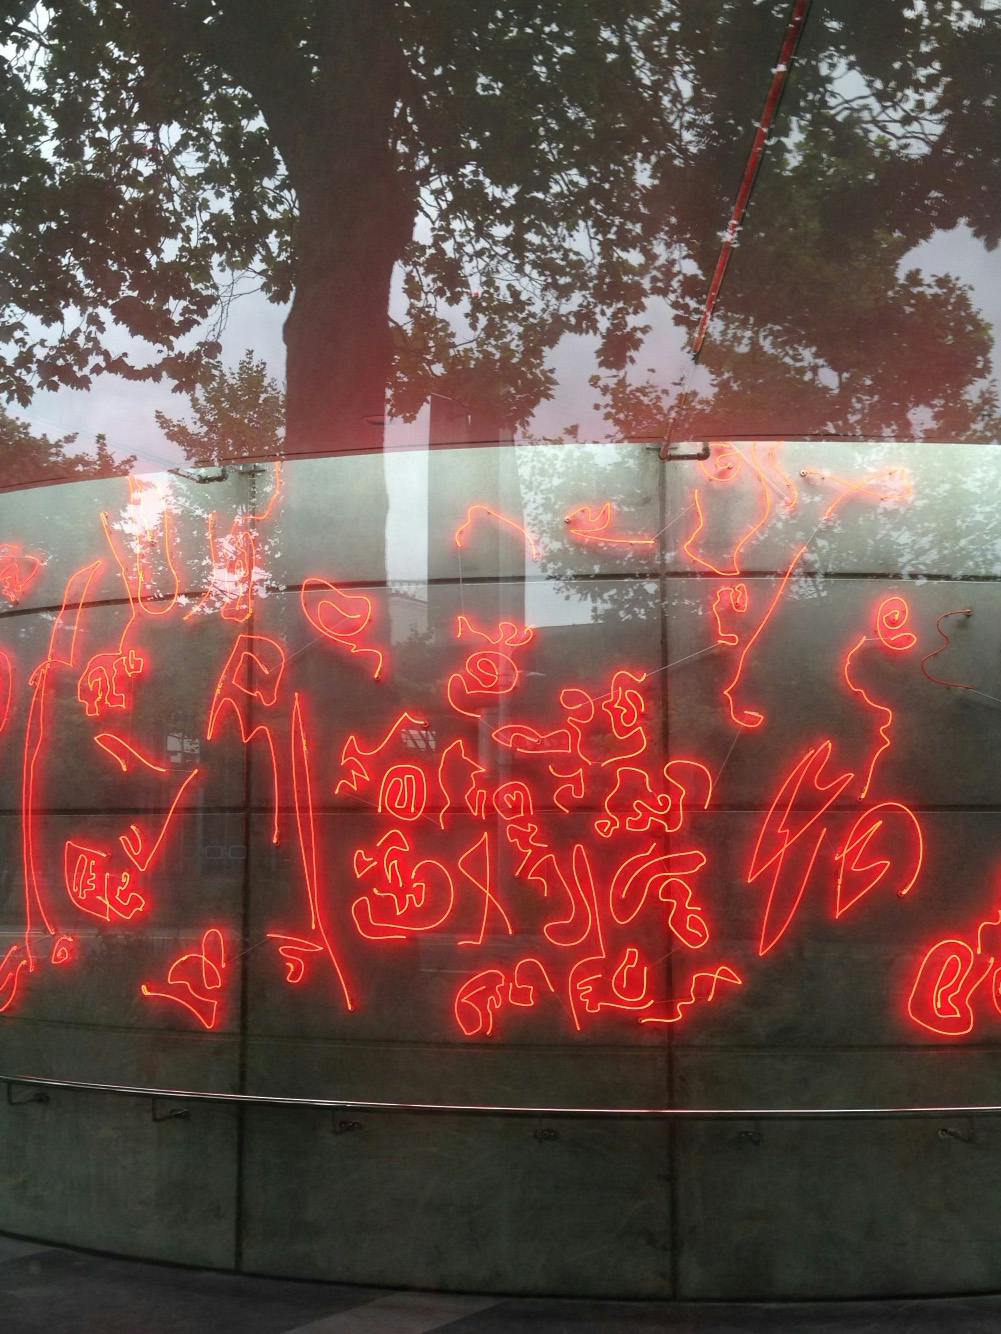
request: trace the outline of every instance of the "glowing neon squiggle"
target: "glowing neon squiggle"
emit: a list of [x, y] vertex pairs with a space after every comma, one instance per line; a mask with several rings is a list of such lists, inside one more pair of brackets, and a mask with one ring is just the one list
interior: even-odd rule
[[75, 571], [67, 581], [60, 609], [52, 626], [47, 657], [41, 662], [29, 678], [32, 691], [24, 740], [21, 801], [22, 853], [25, 911], [24, 949], [29, 972], [35, 971], [31, 937], [36, 929], [52, 937], [55, 931], [45, 907], [38, 871], [35, 818], [37, 770], [46, 737], [48, 688], [53, 670], [60, 666], [72, 669], [75, 663], [81, 612], [91, 583], [103, 568], [102, 561], [96, 561]]
[[[850, 771], [824, 782], [822, 777], [832, 754], [832, 742], [828, 740], [807, 750], [792, 768], [780, 787], [760, 828], [747, 874], [748, 885], [772, 871], [759, 939], [758, 954], [763, 957], [775, 947], [789, 928], [811, 877], [816, 859], [827, 831], [826, 826], [816, 827], [821, 818], [855, 777]], [[813, 838], [805, 840], [797, 874], [785, 874], [790, 853], [810, 830]], [[822, 799], [814, 810], [799, 812], [800, 793], [807, 786]]]
[[939, 678], [928, 671], [927, 664], [945, 651], [951, 644], [951, 640], [942, 627], [942, 623], [949, 617], [959, 615], [970, 617], [973, 613], [970, 607], [945, 611], [936, 619], [936, 629], [939, 635], [944, 641], [941, 647], [929, 653], [921, 660], [920, 669], [924, 676], [931, 682], [955, 689], [966, 690], [972, 690], [975, 688], [968, 684]]
[[606, 501], [596, 510], [587, 505], [581, 506], [565, 516], [568, 534], [583, 542], [592, 542], [600, 544], [624, 546], [631, 548], [641, 547], [650, 548], [656, 546], [656, 538], [644, 536], [625, 536], [608, 532], [612, 522], [612, 505], [610, 501]]
[[454, 545], [460, 550], [465, 548], [476, 517], [482, 515], [492, 519], [502, 526], [506, 527], [519, 535], [527, 547], [533, 559], [538, 560], [541, 554], [538, 544], [525, 527], [487, 505], [477, 503], [469, 507], [464, 521], [454, 532]]
[[316, 932], [332, 964], [348, 1010], [354, 1010], [354, 1003], [324, 919], [320, 897], [318, 862], [308, 747], [301, 711], [300, 696], [296, 693], [293, 700], [291, 734], [292, 768], [297, 835], [312, 930]]

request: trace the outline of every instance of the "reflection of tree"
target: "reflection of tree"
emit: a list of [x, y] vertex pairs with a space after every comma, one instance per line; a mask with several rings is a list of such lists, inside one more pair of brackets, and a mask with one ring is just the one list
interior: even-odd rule
[[28, 424], [0, 409], [0, 458], [4, 485], [11, 486], [42, 480], [79, 480], [127, 474], [135, 462], [135, 456], [117, 459], [111, 451], [104, 436], [97, 434], [92, 452], [70, 453], [67, 448], [77, 443], [77, 434], [71, 434], [55, 440], [34, 433]]
[[[313, 450], [378, 440], [387, 387], [396, 411], [413, 414], [431, 389], [470, 405], [481, 419], [520, 427], [555, 386], [548, 354], [568, 334], [589, 338], [616, 429], [661, 428], [675, 396], [656, 376], [641, 403], [630, 402], [654, 304], [665, 300], [677, 325], [693, 330], [784, 21], [782, 6], [726, 0], [525, 2], [273, 0], [22, 0], [5, 8], [0, 104], [6, 151], [0, 173], [0, 288], [7, 306], [0, 383], [23, 403], [35, 385], [85, 387], [100, 370], [196, 387], [219, 355], [218, 326], [235, 275], [250, 275], [275, 302], [292, 301], [286, 327], [289, 446]], [[731, 417], [765, 403], [840, 431], [976, 434], [993, 430], [986, 327], [956, 282], [898, 272], [903, 256], [935, 231], [964, 221], [989, 246], [998, 240], [999, 155], [993, 105], [978, 75], [997, 63], [998, 23], [968, 3], [906, 7], [835, 0], [813, 7], [789, 92], [703, 361], [713, 383], [688, 402], [696, 425], [709, 397]], [[113, 349], [106, 330], [114, 322], [151, 350], [142, 363]], [[388, 316], [394, 269], [405, 312], [398, 324]]]
[[658, 472], [664, 465], [654, 461], [643, 446], [545, 446], [519, 451], [519, 469], [525, 498], [525, 521], [529, 530], [546, 534], [541, 570], [567, 602], [590, 606], [591, 621], [612, 628], [645, 624], [653, 636], [657, 631], [650, 623], [652, 597], [649, 582], [633, 577], [603, 579], [610, 567], [628, 575], [657, 569], [656, 548], [642, 548], [618, 559], [608, 546], [585, 544], [566, 534], [565, 515], [582, 504], [599, 504], [611, 499], [625, 531], [635, 513], [644, 516], [633, 521], [636, 530], [652, 535], [651, 516], [659, 512], [657, 504]]
[[[543, 356], [565, 332], [601, 331], [604, 358], [618, 365], [639, 336], [628, 321], [644, 304], [645, 277], [662, 249], [662, 221], [649, 214], [649, 181], [664, 155], [679, 161], [686, 107], [662, 91], [691, 64], [677, 10], [652, 0], [628, 0], [615, 6], [560, 0], [548, 5], [441, 0], [419, 5], [303, 0], [55, 0], [43, 7], [21, 0], [1, 32], [11, 54], [0, 96], [9, 141], [2, 215], [9, 234], [0, 272], [15, 316], [7, 331], [16, 353], [5, 362], [7, 388], [23, 398], [34, 383], [86, 385], [96, 368], [138, 378], [166, 376], [191, 389], [220, 350], [205, 321], [220, 304], [219, 270], [254, 274], [274, 301], [293, 299], [286, 327], [289, 438], [295, 449], [357, 443], [367, 419], [380, 417], [395, 357], [394, 398], [410, 409], [440, 380], [442, 392], [487, 393], [497, 414], [521, 420], [550, 389]], [[110, 319], [152, 348], [146, 365], [112, 352], [103, 333]], [[388, 315], [391, 276], [401, 259], [408, 318], [391, 332]], [[440, 322], [442, 314], [462, 306], [474, 344]], [[34, 335], [24, 316], [45, 322], [58, 311], [53, 336]], [[77, 323], [61, 318], [69, 306], [85, 312]]]
[[[713, 374], [715, 393], [705, 412], [735, 420], [743, 407], [758, 421], [782, 413], [789, 422], [807, 419], [845, 435], [982, 439], [995, 435], [999, 426], [997, 392], [986, 384], [991, 371], [992, 328], [973, 306], [969, 290], [950, 276], [925, 276], [904, 264], [909, 250], [934, 230], [934, 212], [911, 219], [909, 202], [904, 209], [889, 198], [887, 179], [897, 176], [897, 155], [886, 140], [871, 142], [861, 126], [831, 120], [826, 107], [806, 115], [795, 147], [787, 141], [773, 161], [773, 176], [762, 185], [774, 198], [781, 179], [782, 206], [768, 215], [768, 242], [749, 245], [746, 265], [736, 264], [718, 326], [703, 362]], [[698, 409], [691, 426], [698, 435]]]
[[189, 396], [195, 424], [191, 426], [160, 411], [155, 414], [157, 423], [168, 439], [180, 447], [191, 462], [203, 464], [225, 459], [273, 457], [281, 452], [285, 408], [284, 395], [277, 383], [268, 375], [265, 361], [256, 359], [249, 349], [233, 372], [215, 367], [202, 387], [196, 387]]
[[[797, 423], [836, 434], [979, 440], [996, 438], [1001, 427], [997, 392], [991, 381], [991, 326], [973, 306], [970, 290], [949, 276], [924, 276], [906, 264], [908, 253], [937, 232], [964, 225], [991, 250], [1001, 237], [1001, 155], [995, 105], [972, 91], [978, 72], [993, 69], [1001, 52], [1001, 24], [972, 4], [870, 7], [837, 0], [813, 9], [780, 118], [702, 360], [711, 382], [684, 401], [677, 425], [685, 435], [787, 431]], [[655, 376], [638, 385], [634, 376], [612, 375], [598, 380], [606, 415], [623, 434], [661, 431], [677, 405], [676, 395]], [[692, 297], [696, 295], [715, 256], [711, 245], [700, 256]]]

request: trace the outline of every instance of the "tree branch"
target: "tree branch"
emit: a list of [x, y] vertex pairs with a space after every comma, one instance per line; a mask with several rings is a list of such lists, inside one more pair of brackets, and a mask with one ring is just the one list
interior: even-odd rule
[[309, 65], [294, 41], [293, 6], [287, 0], [278, 6], [271, 0], [234, 0], [214, 6], [211, 12], [188, 0], [131, 0], [128, 9], [136, 25], [136, 37], [146, 65], [153, 71], [168, 64], [180, 68], [187, 59], [200, 58], [217, 67], [254, 98], [291, 176], [303, 170], [306, 144], [315, 110]]

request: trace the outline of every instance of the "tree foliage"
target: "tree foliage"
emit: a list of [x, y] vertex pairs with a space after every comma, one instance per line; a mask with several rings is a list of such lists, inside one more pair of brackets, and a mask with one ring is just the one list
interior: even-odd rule
[[[518, 428], [556, 388], [552, 349], [571, 334], [586, 340], [613, 429], [648, 420], [661, 430], [679, 404], [660, 364], [645, 387], [653, 306], [664, 302], [685, 336], [694, 329], [788, 9], [776, 0], [420, 0], [51, 0], [44, 6], [21, 0], [1, 22], [0, 107], [6, 150], [0, 170], [0, 391], [25, 404], [35, 387], [87, 386], [97, 373], [169, 378], [186, 392], [205, 382], [219, 358], [219, 332], [236, 281], [250, 278], [276, 303], [292, 302], [286, 327], [289, 436], [294, 447], [356, 444], [362, 423], [378, 423], [387, 391], [394, 411], [412, 416], [433, 388]], [[997, 123], [999, 25], [968, 0], [904, 7], [834, 0], [814, 7], [736, 262], [731, 265], [698, 393], [682, 397], [692, 423], [708, 424], [710, 400], [725, 414], [782, 395], [792, 421], [807, 416], [848, 432], [993, 431], [988, 329], [960, 283], [900, 271], [908, 252], [938, 231], [964, 224], [989, 247], [998, 243], [1001, 152]], [[402, 316], [388, 319], [394, 272]]]
[[68, 452], [78, 439], [76, 432], [53, 440], [44, 434], [37, 434], [28, 423], [0, 409], [0, 458], [3, 462], [2, 473], [4, 485], [11, 486], [29, 481], [48, 480], [79, 480], [128, 474], [137, 457], [115, 458], [103, 433], [96, 435], [92, 449], [81, 452]]
[[179, 447], [191, 462], [205, 464], [224, 459], [272, 457], [281, 453], [285, 410], [283, 390], [268, 373], [266, 363], [247, 350], [234, 370], [214, 369], [204, 384], [195, 388], [190, 396], [194, 425], [173, 418], [158, 410], [155, 414], [157, 423], [168, 439]]

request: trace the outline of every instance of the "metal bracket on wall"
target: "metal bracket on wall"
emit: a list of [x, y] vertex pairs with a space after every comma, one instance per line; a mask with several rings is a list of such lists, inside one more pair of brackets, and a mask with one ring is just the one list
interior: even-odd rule
[[967, 1122], [966, 1126], [962, 1129], [952, 1126], [941, 1126], [936, 1134], [940, 1140], [955, 1140], [964, 1143], [972, 1143], [975, 1137], [972, 1122]]
[[689, 460], [694, 461], [704, 461], [710, 458], [710, 446], [708, 441], [683, 441], [673, 442], [665, 440], [658, 447], [659, 456], [664, 462]]
[[758, 1146], [762, 1141], [762, 1134], [759, 1126], [756, 1122], [751, 1128], [746, 1127], [738, 1130], [734, 1138], [739, 1142], [752, 1144]]
[[172, 1120], [190, 1120], [190, 1110], [185, 1108], [171, 1108], [163, 1113], [157, 1113], [157, 1098], [152, 1098], [150, 1103], [152, 1122], [159, 1123]]
[[182, 467], [169, 468], [168, 472], [181, 478], [201, 484], [207, 484], [217, 482], [225, 482], [228, 478], [228, 472], [226, 467], [221, 465], [212, 467], [192, 467], [188, 468]]
[[48, 1092], [36, 1090], [31, 1092], [26, 1096], [15, 1098], [14, 1094], [15, 1084], [8, 1082], [6, 1086], [6, 1096], [7, 1104], [12, 1107], [34, 1103], [47, 1104], [51, 1100]]

